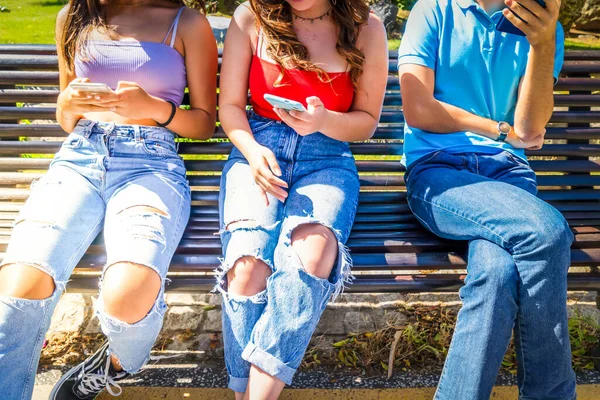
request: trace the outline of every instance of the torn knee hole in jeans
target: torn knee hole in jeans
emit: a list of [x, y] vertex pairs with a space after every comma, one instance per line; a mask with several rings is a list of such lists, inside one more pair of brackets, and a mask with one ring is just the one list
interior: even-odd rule
[[[160, 280], [160, 287], [152, 307], [145, 316], [138, 321], [132, 323], [126, 322], [108, 314], [105, 308], [102, 294], [97, 298], [92, 297], [94, 308], [100, 320], [109, 322], [114, 326], [120, 329], [125, 328], [130, 328], [140, 326], [145, 326], [144, 321], [155, 312], [162, 316], [168, 308], [164, 298], [166, 284], [170, 283], [170, 279], [161, 276], [159, 269], [155, 266], [142, 264], [128, 261], [116, 261], [105, 267], [98, 283], [99, 292], [103, 293], [105, 282], [105, 278], [108, 271], [113, 267], [126, 266], [133, 266], [147, 269], [155, 273]], [[115, 292], [114, 288], [107, 289]], [[121, 298], [117, 302], [122, 303]], [[122, 293], [117, 290], [116, 293]]]
[[217, 234], [223, 235], [226, 234], [232, 235], [230, 234], [241, 231], [244, 232], [249, 232], [259, 230], [259, 231], [270, 232], [274, 230], [278, 226], [280, 222], [277, 222], [271, 225], [265, 225], [253, 219], [239, 219], [229, 222], [225, 223], [221, 230]]
[[263, 263], [272, 271], [273, 269], [271, 265], [259, 255], [257, 250], [256, 254], [241, 254], [231, 263], [225, 263], [225, 259], [220, 259], [221, 263], [221, 268], [215, 271], [217, 283], [213, 291], [219, 291], [227, 300], [248, 301], [259, 304], [267, 302], [266, 283], [264, 288], [256, 293], [249, 295], [238, 294], [230, 292], [228, 285], [227, 274], [234, 269], [239, 261], [246, 259], [252, 259]]
[[123, 219], [123, 225], [127, 227], [122, 233], [138, 238], [150, 240], [166, 246], [167, 242], [165, 236], [162, 219], [170, 217], [168, 213], [155, 207], [139, 205], [126, 208], [116, 214]]
[[[230, 222], [225, 222], [219, 233], [224, 241], [228, 243], [225, 250], [225, 257], [219, 259], [221, 266], [214, 271], [217, 283], [212, 292], [220, 292], [227, 300], [238, 296], [240, 301], [249, 299], [250, 301], [261, 303], [266, 301], [266, 293], [264, 290], [253, 296], [239, 296], [230, 294], [227, 290], [227, 274], [235, 265], [239, 260], [245, 257], [251, 257], [264, 263], [272, 272], [274, 268], [269, 256], [265, 254], [265, 250], [269, 255], [269, 251], [263, 248], [263, 244], [266, 236], [273, 237], [274, 233], [280, 222], [277, 222], [271, 225], [265, 225], [253, 219], [235, 219]], [[257, 241], [255, 235], [259, 235], [261, 239]]]
[[[295, 256], [299, 267], [308, 275], [319, 281], [324, 285], [333, 285], [332, 302], [343, 292], [347, 285], [352, 283], [355, 278], [352, 274], [352, 260], [349, 248], [341, 241], [342, 233], [333, 227], [318, 220], [312, 219], [308, 219], [298, 216], [296, 222], [293, 216], [289, 218], [291, 228], [287, 231], [285, 245]], [[299, 255], [294, 249], [292, 245], [292, 236], [294, 231], [299, 227], [303, 225], [312, 225], [320, 225], [330, 230], [334, 235], [337, 241], [338, 253], [335, 263], [332, 269], [332, 273], [335, 277], [333, 283], [330, 279], [323, 279], [315, 276], [306, 271]]]
[[16, 220], [12, 228], [22, 227], [25, 225], [29, 224], [33, 227], [38, 228], [59, 229], [59, 226], [53, 221], [44, 220], [40, 220], [24, 217], [23, 217]]
[[238, 229], [250, 229], [257, 228], [259, 225], [257, 221], [256, 220], [246, 219], [241, 219], [243, 220], [239, 220], [228, 223], [225, 228], [226, 231], [234, 231]]
[[68, 281], [61, 281], [57, 280], [56, 276], [51, 267], [40, 263], [30, 262], [10, 261], [0, 265], [0, 270], [6, 267], [13, 266], [23, 266], [38, 270], [50, 277], [53, 283], [54, 287], [51, 294], [49, 294], [45, 299], [33, 299], [21, 297], [12, 297], [8, 295], [4, 295], [0, 294], [0, 302], [16, 308], [20, 310], [26, 306], [45, 307], [47, 303], [52, 301], [56, 295], [65, 291]]
[[164, 298], [164, 285], [160, 290], [155, 302], [149, 312], [139, 321], [132, 323], [128, 323], [110, 315], [106, 310], [101, 296], [97, 298], [96, 297], [92, 297], [95, 315], [99, 320], [104, 328], [111, 333], [121, 333], [130, 329], [145, 329], [149, 324], [153, 316], [156, 315], [162, 319], [168, 308], [168, 307]]
[[146, 205], [136, 205], [125, 208], [117, 213], [117, 215], [130, 214], [146, 216], [146, 215], [151, 214], [149, 215], [157, 214], [164, 217], [169, 217], [169, 214], [165, 211], [159, 209], [155, 207]]

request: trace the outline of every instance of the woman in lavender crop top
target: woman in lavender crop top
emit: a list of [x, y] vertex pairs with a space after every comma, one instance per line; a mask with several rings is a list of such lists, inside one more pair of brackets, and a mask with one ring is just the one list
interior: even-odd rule
[[[90, 252], [88, 263], [96, 264], [102, 277], [100, 294], [94, 303], [96, 314], [107, 340], [95, 354], [65, 374], [53, 389], [50, 399], [93, 399], [104, 390], [113, 395], [121, 394], [119, 381], [138, 371], [150, 359], [150, 351], [160, 331], [165, 311], [164, 288], [168, 268], [189, 219], [191, 198], [184, 163], [177, 153], [176, 136], [207, 140], [215, 130], [217, 51], [211, 28], [203, 14], [183, 6], [181, 0], [72, 0], [59, 14], [56, 27], [61, 91], [57, 103], [57, 119], [63, 129], [70, 134], [53, 160], [47, 174], [32, 186], [31, 194], [17, 219], [0, 270], [0, 398], [7, 399], [31, 399], [39, 356], [51, 316], [73, 270], [102, 230], [106, 256], [98, 249]], [[72, 82], [105, 83], [114, 93], [93, 93], [75, 90], [68, 85]], [[186, 86], [189, 90], [190, 109], [180, 109]]]

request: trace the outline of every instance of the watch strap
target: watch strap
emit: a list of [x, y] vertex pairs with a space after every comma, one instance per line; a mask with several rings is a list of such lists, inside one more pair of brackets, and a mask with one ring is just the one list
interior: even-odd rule
[[509, 132], [504, 132], [502, 128], [501, 127], [503, 124], [504, 126], [509, 125], [505, 122], [501, 121], [497, 124], [498, 137], [494, 140], [499, 142], [503, 142], [505, 141], [507, 137]]

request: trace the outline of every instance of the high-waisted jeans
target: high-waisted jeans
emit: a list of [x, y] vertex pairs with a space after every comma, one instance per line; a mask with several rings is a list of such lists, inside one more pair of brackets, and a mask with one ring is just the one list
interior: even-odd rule
[[113, 124], [82, 120], [65, 141], [52, 162], [48, 173], [32, 186], [32, 192], [16, 221], [3, 265], [19, 263], [34, 267], [48, 274], [54, 280], [56, 291], [46, 300], [30, 300], [0, 296], [0, 397], [13, 400], [30, 399], [42, 345], [54, 309], [73, 270], [99, 232], [104, 228], [104, 242], [106, 249], [106, 268], [121, 261], [146, 266], [160, 275], [163, 285], [154, 306], [143, 320], [130, 325], [105, 313], [101, 295], [95, 303], [96, 313], [110, 344], [109, 351], [117, 357], [125, 370], [131, 373], [138, 371], [149, 358], [151, 349], [159, 333], [166, 307], [164, 300], [164, 283], [170, 262], [185, 229], [190, 214], [190, 192], [182, 159], [178, 156], [173, 133], [164, 128]]
[[573, 236], [567, 222], [557, 210], [536, 196], [537, 188], [535, 175], [526, 162], [507, 152], [495, 154], [451, 154], [441, 151], [423, 157], [410, 166], [407, 175], [408, 198], [411, 209], [424, 226], [443, 238], [469, 241], [467, 276], [460, 294], [463, 304], [435, 398], [439, 400], [481, 400], [489, 398], [513, 331], [518, 362], [518, 383], [521, 399], [568, 400], [575, 398], [575, 376], [572, 367], [567, 315], [567, 274], [570, 263], [570, 248]]
[[[229, 376], [229, 387], [236, 392], [245, 392], [251, 364], [290, 385], [328, 300], [343, 289], [343, 284], [351, 282], [351, 261], [345, 245], [352, 227], [358, 203], [359, 182], [354, 159], [347, 144], [317, 133], [302, 137], [284, 123], [260, 117], [249, 111], [250, 126], [257, 142], [273, 151], [283, 172], [281, 177], [289, 186], [288, 197], [283, 204], [270, 195], [268, 207], [253, 178], [249, 164], [237, 148], [233, 150], [223, 172], [220, 195], [221, 236], [224, 250], [223, 268], [219, 271], [217, 288], [223, 295], [223, 331], [226, 363]], [[299, 257], [291, 245], [292, 232], [298, 226], [311, 223], [320, 224], [330, 229], [337, 238], [339, 255], [329, 279], [321, 279], [306, 272]], [[237, 260], [246, 256], [253, 256], [268, 265], [272, 271], [264, 291], [248, 297], [227, 293], [226, 272], [231, 269]], [[236, 221], [254, 221], [257, 226], [250, 228], [228, 227]]]

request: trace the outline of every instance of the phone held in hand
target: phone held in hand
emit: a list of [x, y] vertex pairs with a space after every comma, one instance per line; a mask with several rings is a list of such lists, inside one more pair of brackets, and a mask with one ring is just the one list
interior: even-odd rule
[[[517, 35], [522, 36], [526, 36], [523, 32], [512, 24], [503, 14], [499, 20], [495, 28], [499, 31]], [[538, 4], [545, 8], [546, 8], [545, 0], [535, 0]], [[522, 18], [517, 14], [513, 12], [516, 17], [522, 20]]]
[[289, 111], [293, 110], [297, 111], [306, 112], [306, 108], [299, 102], [281, 97], [269, 94], [265, 94], [264, 99], [275, 108], [283, 109]]
[[103, 83], [82, 83], [74, 82], [69, 85], [72, 89], [92, 94], [111, 94], [115, 92], [107, 85]]

